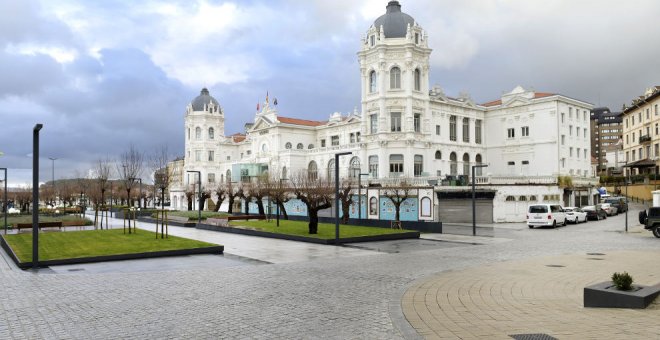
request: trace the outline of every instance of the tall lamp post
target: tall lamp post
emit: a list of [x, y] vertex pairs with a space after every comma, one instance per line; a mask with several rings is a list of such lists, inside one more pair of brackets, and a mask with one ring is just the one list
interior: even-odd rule
[[362, 208], [361, 201], [361, 177], [363, 176], [367, 176], [370, 174], [368, 173], [359, 173], [358, 176], [358, 219], [361, 220], [361, 212]]
[[[628, 204], [628, 190], [627, 192], [628, 186], [628, 182], [629, 178], [627, 175], [626, 177], [627, 171], [624, 170], [624, 181], [625, 189], [626, 205], [627, 203]], [[627, 208], [625, 214], [625, 231], [628, 232], [628, 210], [629, 206], [627, 205], [626, 207]]]
[[56, 197], [57, 199], [56, 190], [56, 189], [54, 177], [54, 166], [55, 160], [56, 160], [59, 158], [49, 157], [49, 161], [50, 159], [52, 162], [52, 182], [53, 192], [54, 202], [55, 206], [57, 202]]
[[335, 245], [339, 245], [339, 157], [345, 155], [349, 155], [353, 152], [342, 152], [334, 154], [335, 167], [334, 171], [335, 179]]
[[39, 133], [43, 126], [42, 124], [36, 124], [33, 129], [33, 177], [32, 200], [33, 203], [32, 214], [32, 266], [35, 271], [38, 267], [39, 259], [38, 255], [39, 243], [39, 231], [38, 227], [39, 219], [38, 215], [39, 195]]
[[282, 192], [282, 181], [285, 181], [289, 179], [284, 178], [280, 178], [279, 181], [279, 188], [278, 193], [280, 196], [279, 198], [278, 196], [278, 201], [276, 204], [276, 215], [277, 213], [276, 220], [276, 226], [279, 227], [280, 213], [280, 201]]
[[198, 177], [199, 196], [198, 199], [198, 211], [199, 209], [198, 218], [198, 223], [201, 224], [201, 218], [202, 200], [202, 196], [201, 177], [201, 171], [188, 170], [185, 172], [190, 173], [197, 173]]
[[7, 168], [0, 168], [0, 170], [4, 170], [4, 195], [3, 199], [4, 209], [4, 230], [5, 236], [7, 233], [7, 217], [8, 213], [7, 192]]
[[473, 236], [476, 236], [476, 192], [475, 185], [476, 181], [475, 176], [475, 172], [476, 168], [481, 168], [488, 167], [488, 165], [486, 164], [476, 164], [471, 167], [472, 185], [472, 226]]

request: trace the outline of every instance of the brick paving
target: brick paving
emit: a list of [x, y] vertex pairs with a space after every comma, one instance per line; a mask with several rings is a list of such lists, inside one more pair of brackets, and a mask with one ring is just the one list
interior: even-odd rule
[[[507, 285], [504, 275], [493, 268], [533, 261], [545, 265], [548, 258], [569, 254], [582, 257], [587, 252], [602, 252], [612, 256], [613, 251], [658, 251], [660, 241], [639, 229], [627, 234], [621, 233], [623, 220], [621, 216], [599, 222], [561, 228], [528, 230], [525, 226], [492, 229], [496, 238], [511, 240], [478, 245], [463, 244], [459, 247], [441, 248], [391, 254], [368, 251], [343, 256], [340, 251], [325, 251], [321, 257], [316, 254], [326, 248], [304, 247], [309, 256], [271, 264], [213, 268], [198, 268], [130, 273], [68, 274], [50, 274], [21, 271], [6, 263], [6, 255], [0, 262], [0, 280], [4, 288], [0, 292], [0, 338], [97, 339], [138, 338], [227, 339], [396, 339], [416, 337], [415, 331], [403, 316], [410, 289], [430, 280], [447, 277], [460, 294], [451, 298], [455, 304], [475, 295], [484, 285]], [[502, 302], [502, 306], [493, 308], [493, 317], [501, 317], [498, 312], [510, 311], [509, 322], [517, 326], [510, 331], [529, 330], [535, 333], [555, 330], [549, 326], [543, 329], [541, 322], [551, 322], [550, 316], [536, 321], [532, 315], [513, 312], [514, 293], [522, 291], [527, 312], [542, 296], [534, 292], [544, 290], [544, 282], [535, 280], [534, 271], [518, 268], [519, 274], [531, 284], [518, 283], [489, 300], [472, 302], [492, 305]], [[548, 315], [561, 318], [572, 291], [582, 284], [578, 282], [566, 284], [550, 283]], [[482, 321], [480, 313], [472, 314], [466, 309], [455, 313], [457, 327], [466, 327], [466, 322], [474, 322], [470, 336], [479, 336], [498, 325], [495, 321]], [[588, 336], [597, 326], [586, 323], [567, 328], [558, 338]], [[637, 337], [638, 322], [619, 326], [633, 338]], [[628, 270], [642, 284], [644, 278], [628, 266], [618, 270]], [[560, 269], [567, 273], [573, 267], [553, 268], [543, 266], [543, 270]], [[607, 260], [584, 260], [591, 264], [612, 262]], [[629, 320], [636, 319], [637, 312], [622, 311], [632, 315]], [[601, 275], [595, 275], [588, 280], [599, 281]], [[263, 253], [259, 259], [267, 261]], [[433, 335], [419, 328], [425, 335]], [[484, 270], [489, 276], [479, 275]]]

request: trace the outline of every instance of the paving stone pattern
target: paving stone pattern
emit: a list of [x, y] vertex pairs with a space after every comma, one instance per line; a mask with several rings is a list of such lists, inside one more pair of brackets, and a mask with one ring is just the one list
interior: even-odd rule
[[[660, 242], [646, 232], [639, 231], [623, 234], [622, 216], [599, 222], [554, 229], [528, 229], [524, 226], [493, 229], [494, 236], [512, 241], [391, 254], [367, 251], [346, 256], [310, 257], [314, 260], [260, 265], [128, 273], [81, 274], [77, 273], [55, 274], [24, 272], [0, 260], [0, 279], [4, 288], [0, 293], [0, 338], [123, 339], [135, 338], [228, 339], [401, 339], [410, 325], [392, 316], [391, 305], [400, 306], [404, 291], [437, 276], [450, 275], [453, 285], [468, 293], [477, 289], [471, 281], [475, 276], [460, 277], [454, 274], [463, 270], [495, 268], [500, 262], [566, 254], [580, 254], [625, 249], [658, 249]], [[548, 312], [559, 317], [562, 306], [557, 300]], [[508, 334], [514, 334], [522, 328], [511, 328]], [[520, 289], [545, 289], [543, 285]], [[527, 333], [539, 333], [545, 329], [535, 329]], [[636, 214], [631, 212], [631, 224]], [[314, 253], [316, 248], [305, 248]]]

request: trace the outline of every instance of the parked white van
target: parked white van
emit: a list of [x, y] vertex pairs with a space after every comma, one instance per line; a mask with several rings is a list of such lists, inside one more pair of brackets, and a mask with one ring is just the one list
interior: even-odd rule
[[559, 224], [565, 226], [567, 222], [566, 216], [564, 210], [560, 205], [554, 204], [535, 204], [528, 206], [527, 215], [527, 224], [529, 228], [533, 228], [535, 226], [551, 226], [554, 228]]

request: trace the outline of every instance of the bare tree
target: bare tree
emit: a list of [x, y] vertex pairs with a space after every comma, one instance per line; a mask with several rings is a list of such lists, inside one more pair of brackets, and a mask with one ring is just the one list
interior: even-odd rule
[[213, 190], [217, 197], [217, 202], [214, 209], [215, 212], [218, 212], [221, 206], [225, 199], [227, 199], [229, 195], [229, 188], [228, 183], [221, 182], [217, 184]]
[[318, 211], [332, 207], [332, 200], [334, 196], [333, 189], [329, 179], [321, 176], [309, 176], [305, 171], [301, 171], [292, 176], [291, 181], [293, 194], [305, 204], [307, 208], [309, 218], [309, 222], [308, 226], [310, 234], [318, 234]]
[[288, 202], [291, 198], [290, 191], [284, 183], [285, 181], [279, 178], [279, 175], [276, 171], [270, 174], [268, 181], [264, 182], [263, 186], [265, 189], [270, 200], [278, 206], [280, 213], [282, 213], [284, 219], [288, 219], [288, 215], [284, 203]]
[[31, 186], [26, 186], [18, 189], [15, 193], [15, 199], [18, 204], [20, 208], [21, 213], [28, 213], [30, 209], [30, 206], [32, 202], [32, 190]]
[[[252, 179], [250, 182], [246, 183], [246, 189], [247, 195], [250, 199], [250, 201], [254, 199], [257, 206], [259, 215], [265, 215], [265, 211], [263, 203], [263, 199], [268, 196], [269, 178], [267, 175], [263, 175]], [[246, 213], [249, 211], [246, 207]]]
[[234, 203], [237, 198], [242, 198], [243, 196], [243, 186], [241, 185], [236, 185], [236, 183], [231, 183], [233, 182], [229, 181], [227, 183], [227, 197], [229, 206], [228, 207], [228, 213], [231, 214], [233, 213], [233, 209]]
[[127, 198], [129, 202], [129, 206], [133, 206], [133, 203], [131, 195], [131, 191], [136, 185], [135, 179], [139, 178], [142, 173], [144, 160], [143, 154], [135, 148], [134, 144], [130, 144], [128, 149], [120, 155], [119, 160], [116, 164], [117, 171], [122, 182], [123, 187], [127, 194]]
[[187, 186], [186, 185], [185, 193], [184, 191], [187, 200], [188, 206], [188, 211], [192, 211], [193, 209], [193, 201], [195, 198], [196, 194], [195, 185], [191, 184]]
[[342, 223], [347, 225], [350, 215], [350, 205], [354, 204], [353, 199], [354, 194], [353, 192], [354, 180], [350, 179], [345, 179], [347, 180], [340, 181], [340, 185], [338, 193], [338, 198], [342, 212]]
[[100, 191], [101, 195], [100, 199], [101, 205], [105, 205], [105, 193], [109, 186], [109, 180], [111, 173], [111, 168], [112, 160], [108, 157], [104, 158], [97, 159], [96, 167], [94, 172], [95, 176], [95, 180], [97, 184], [97, 187]]
[[391, 201], [394, 206], [395, 210], [395, 221], [400, 221], [400, 209], [401, 205], [404, 201], [412, 196], [413, 186], [404, 181], [401, 181], [398, 186], [392, 186], [386, 187], [383, 191], [383, 195]]
[[154, 174], [154, 184], [160, 191], [162, 209], [164, 209], [165, 194], [173, 180], [174, 174], [173, 175], [174, 168], [167, 165], [172, 157], [169, 152], [167, 146], [160, 146], [150, 158], [149, 165]]

